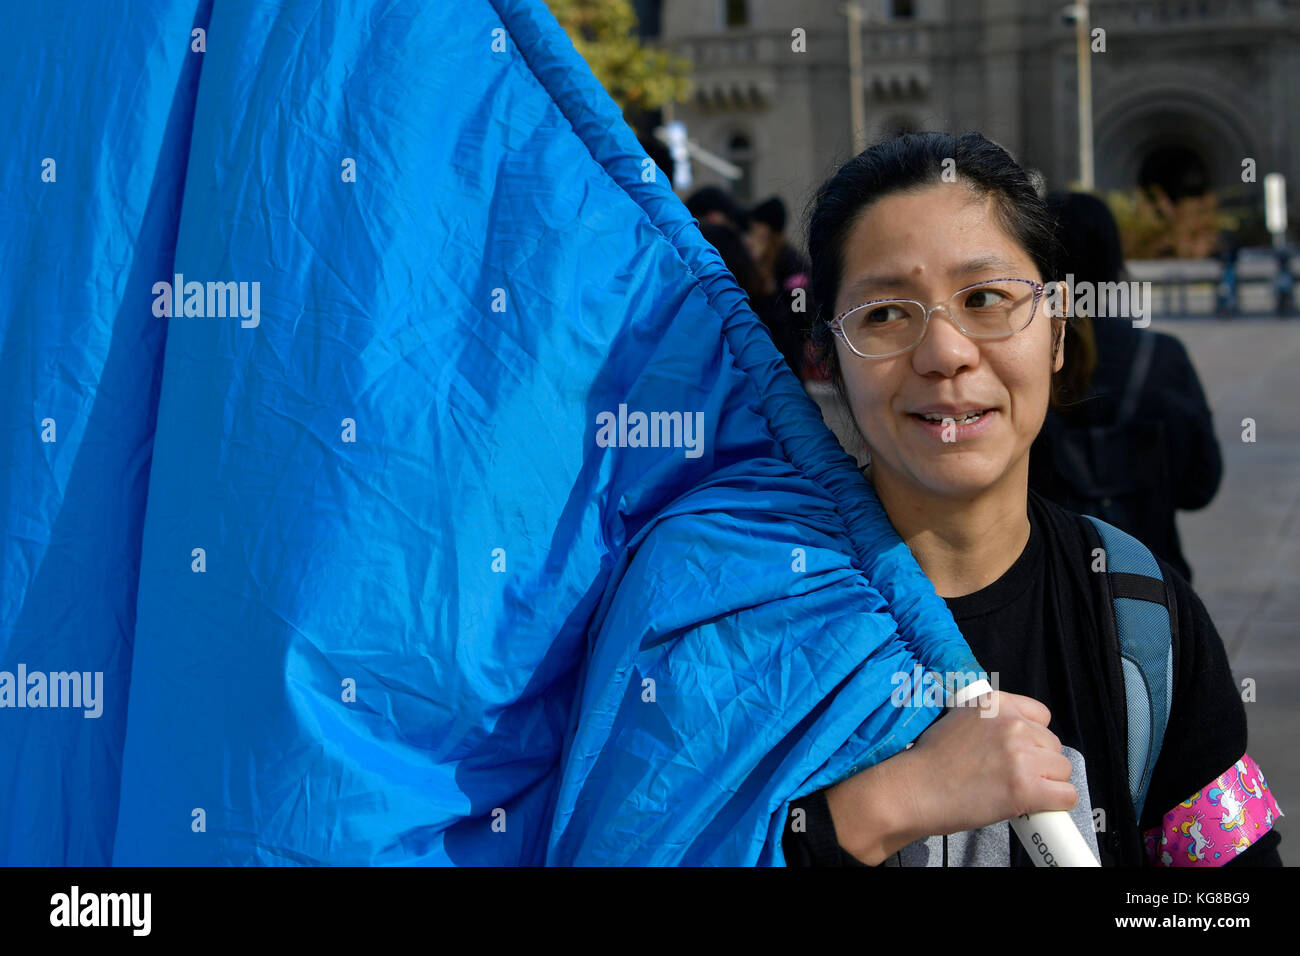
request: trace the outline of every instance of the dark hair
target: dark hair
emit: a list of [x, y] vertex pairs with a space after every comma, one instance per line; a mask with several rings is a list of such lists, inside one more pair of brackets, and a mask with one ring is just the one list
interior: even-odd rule
[[1120, 281], [1124, 266], [1123, 252], [1120, 232], [1116, 220], [1104, 200], [1090, 194], [1055, 192], [1047, 196], [1046, 205], [1057, 224], [1059, 235], [1059, 266], [1062, 272], [1072, 272], [1079, 279], [1095, 283]]
[[1056, 245], [1054, 224], [1030, 174], [1020, 167], [1004, 149], [974, 131], [958, 136], [934, 132], [906, 134], [878, 143], [846, 162], [819, 188], [811, 201], [808, 230], [808, 253], [811, 260], [810, 294], [814, 311], [812, 339], [820, 359], [826, 363], [836, 387], [844, 394], [843, 379], [829, 325], [843, 275], [845, 242], [856, 219], [868, 206], [892, 193], [919, 189], [943, 181], [946, 170], [979, 195], [993, 195], [999, 222], [1034, 261], [1045, 283], [1055, 279]]
[[760, 286], [760, 279], [757, 268], [739, 233], [732, 227], [718, 223], [705, 223], [700, 226], [701, 234], [717, 251], [743, 291], [748, 295], [751, 307], [761, 318], [765, 318], [764, 302]]
[[751, 222], [758, 222], [766, 224], [775, 233], [782, 233], [785, 227], [787, 215], [785, 205], [779, 197], [773, 196], [756, 206], [749, 214]]
[[708, 214], [716, 212], [726, 217], [735, 228], [743, 229], [748, 227], [748, 214], [732, 197], [726, 190], [716, 186], [705, 186], [695, 191], [685, 202], [687, 209], [695, 219], [704, 223]]
[[[1046, 203], [1056, 222], [1060, 243], [1059, 269], [1062, 275], [1072, 274], [1075, 280], [1096, 283], [1120, 281], [1124, 270], [1123, 249], [1118, 225], [1108, 206], [1099, 198], [1090, 194], [1055, 192], [1047, 197]], [[1083, 399], [1089, 392], [1091, 379], [1097, 363], [1098, 353], [1091, 317], [1076, 314], [1067, 329], [1066, 356], [1059, 377], [1059, 388], [1054, 389], [1053, 404], [1059, 407]]]

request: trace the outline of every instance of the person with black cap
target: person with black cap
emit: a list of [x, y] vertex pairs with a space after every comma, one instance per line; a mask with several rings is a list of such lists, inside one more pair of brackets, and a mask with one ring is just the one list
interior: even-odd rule
[[717, 224], [727, 226], [743, 234], [748, 225], [748, 216], [740, 205], [722, 188], [715, 186], [705, 186], [694, 192], [686, 201], [687, 210], [702, 225]]
[[773, 196], [759, 204], [749, 214], [749, 226], [745, 234], [745, 240], [757, 265], [761, 284], [768, 298], [769, 325], [775, 342], [796, 374], [802, 379], [810, 378], [810, 363], [808, 352], [810, 344], [809, 309], [805, 294], [795, 291], [807, 288], [809, 267], [805, 259], [785, 238], [786, 208], [780, 197]]
[[773, 196], [756, 206], [749, 214], [749, 227], [745, 237], [760, 270], [772, 284], [774, 293], [786, 292], [806, 284], [808, 269], [807, 261], [787, 241], [784, 234], [787, 215], [785, 205], [779, 197]]

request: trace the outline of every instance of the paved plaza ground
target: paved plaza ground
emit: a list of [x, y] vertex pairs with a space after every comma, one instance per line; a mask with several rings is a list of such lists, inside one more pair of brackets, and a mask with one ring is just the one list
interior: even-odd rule
[[[1286, 865], [1300, 865], [1300, 320], [1186, 320], [1154, 322], [1152, 327], [1177, 336], [1186, 346], [1199, 373], [1211, 407], [1224, 460], [1224, 478], [1216, 499], [1202, 511], [1181, 513], [1178, 521], [1185, 553], [1193, 569], [1194, 585], [1221, 633], [1235, 678], [1255, 680], [1257, 700], [1247, 704], [1250, 753], [1262, 766], [1281, 809], [1291, 815], [1278, 826], [1283, 838], [1280, 851]], [[1255, 443], [1242, 441], [1242, 420], [1255, 420]]]

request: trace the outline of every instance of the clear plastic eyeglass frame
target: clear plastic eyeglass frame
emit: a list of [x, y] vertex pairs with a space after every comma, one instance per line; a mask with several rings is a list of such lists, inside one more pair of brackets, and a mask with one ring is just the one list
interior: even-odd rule
[[[907, 352], [919, 346], [927, 334], [931, 313], [942, 308], [951, 322], [962, 334], [974, 340], [994, 340], [1008, 338], [1030, 325], [1037, 312], [1038, 304], [1045, 291], [1045, 285], [1035, 280], [1006, 277], [979, 281], [958, 290], [945, 302], [929, 307], [917, 300], [894, 298], [884, 298], [869, 301], [856, 306], [836, 316], [829, 324], [831, 329], [852, 352], [860, 357], [872, 359], [893, 357]], [[986, 333], [976, 333], [964, 328], [954, 315], [952, 304], [957, 297], [978, 288], [1002, 282], [1013, 282], [1024, 285], [1033, 292], [1033, 301], [1026, 320], [1020, 327], [1006, 332]], [[885, 303], [909, 303], [918, 306], [923, 314], [922, 329], [915, 342], [901, 349], [879, 355], [867, 354], [860, 351], [851, 343], [843, 328], [843, 320], [858, 311]]]

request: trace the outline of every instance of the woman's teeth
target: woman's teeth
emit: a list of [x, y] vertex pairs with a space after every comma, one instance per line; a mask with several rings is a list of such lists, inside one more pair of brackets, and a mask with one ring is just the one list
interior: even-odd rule
[[959, 418], [949, 415], [929, 414], [920, 416], [925, 420], [937, 423], [943, 423], [951, 420], [957, 424], [967, 424], [978, 420], [983, 416], [984, 412], [970, 413]]

